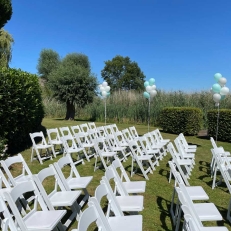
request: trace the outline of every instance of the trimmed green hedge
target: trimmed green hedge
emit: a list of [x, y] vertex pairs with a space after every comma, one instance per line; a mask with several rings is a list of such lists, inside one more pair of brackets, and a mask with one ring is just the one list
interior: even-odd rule
[[176, 134], [183, 133], [186, 135], [194, 135], [198, 134], [199, 130], [201, 129], [202, 119], [202, 112], [199, 108], [179, 107], [168, 107], [163, 109], [160, 113], [159, 120], [158, 118], [159, 124], [165, 132], [172, 133]]
[[[219, 113], [218, 128], [218, 140], [231, 142], [231, 110], [227, 109], [220, 109]], [[218, 110], [215, 109], [213, 110], [208, 111], [207, 115], [208, 121], [208, 136], [216, 138], [217, 124]]]
[[10, 69], [2, 68], [0, 71], [0, 119], [1, 123], [0, 128], [0, 139], [7, 139], [8, 148], [10, 153], [19, 151], [28, 144], [29, 140], [29, 133], [35, 131], [41, 124], [44, 114], [41, 96], [41, 92], [37, 75], [31, 74], [23, 71], [19, 69]]

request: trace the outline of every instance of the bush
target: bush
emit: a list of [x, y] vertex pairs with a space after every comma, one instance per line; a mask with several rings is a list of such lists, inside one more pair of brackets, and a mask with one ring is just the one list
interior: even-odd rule
[[176, 134], [183, 133], [187, 135], [196, 135], [199, 131], [201, 129], [202, 117], [202, 112], [201, 110], [197, 108], [181, 107], [168, 107], [163, 109], [160, 113], [159, 122], [159, 124], [165, 132], [173, 133]]
[[37, 76], [23, 71], [19, 69], [10, 69], [2, 68], [0, 71], [0, 119], [1, 123], [0, 132], [0, 137], [7, 139], [8, 148], [11, 153], [15, 152], [22, 149], [30, 141], [29, 137], [29, 133], [35, 131], [41, 124], [42, 120], [44, 116], [44, 112], [42, 103], [41, 94], [40, 88]]
[[[218, 134], [217, 139], [222, 141], [226, 141], [230, 142], [231, 140], [231, 110], [227, 109], [222, 109], [219, 111], [218, 130]], [[214, 110], [216, 109], [208, 111], [207, 115], [208, 121], [208, 136], [212, 137], [216, 137], [217, 127], [218, 110]]]

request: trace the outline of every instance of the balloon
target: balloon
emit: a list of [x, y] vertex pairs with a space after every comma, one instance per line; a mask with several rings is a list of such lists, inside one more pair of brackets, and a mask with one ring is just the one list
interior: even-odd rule
[[221, 86], [217, 83], [215, 84], [213, 84], [212, 88], [213, 92], [218, 93], [220, 92], [221, 88]]
[[108, 84], [105, 80], [102, 84], [103, 88], [104, 87], [108, 86]]
[[218, 108], [219, 104], [220, 103], [215, 103], [215, 107], [216, 105]]
[[214, 102], [218, 103], [220, 101], [221, 97], [221, 95], [217, 93], [216, 92], [213, 96], [213, 98]]
[[155, 83], [155, 79], [154, 78], [150, 78], [149, 81], [149, 85], [151, 86]]
[[218, 80], [218, 81], [221, 86], [224, 86], [225, 85], [227, 81], [226, 78], [222, 77]]
[[225, 95], [221, 95], [221, 100], [224, 100], [225, 99]]
[[110, 92], [107, 92], [107, 97], [110, 96]]
[[106, 86], [105, 89], [106, 92], [109, 92], [110, 90], [110, 86]]
[[144, 92], [143, 94], [145, 98], [148, 98], [146, 99], [150, 98], [150, 96], [148, 92]]
[[153, 97], [157, 95], [157, 91], [155, 90], [153, 90], [150, 92], [150, 96]]
[[107, 92], [105, 90], [103, 91], [102, 92], [102, 96], [105, 96], [103, 97], [107, 96]]
[[219, 73], [216, 73], [214, 76], [215, 79], [218, 83], [218, 80], [223, 76]]
[[147, 86], [146, 89], [146, 90], [149, 94], [151, 90], [152, 92], [152, 87], [151, 86]]
[[227, 95], [229, 92], [229, 88], [227, 87], [222, 87], [220, 91], [220, 94], [223, 95]]
[[156, 90], [156, 85], [153, 85], [151, 86], [152, 90]]
[[144, 82], [144, 87], [145, 87], [149, 86], [149, 82], [147, 81]]
[[102, 92], [106, 90], [105, 89], [102, 85], [100, 88], [101, 93]]

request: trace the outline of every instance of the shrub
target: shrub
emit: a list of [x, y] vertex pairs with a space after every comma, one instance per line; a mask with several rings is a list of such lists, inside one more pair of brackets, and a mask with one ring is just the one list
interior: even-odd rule
[[29, 140], [29, 133], [35, 131], [41, 124], [44, 114], [39, 83], [36, 75], [25, 72], [19, 69], [10, 69], [2, 68], [0, 71], [0, 118], [1, 124], [0, 133], [0, 137], [7, 139], [7, 141], [9, 152], [15, 152], [25, 147]]
[[218, 120], [218, 134], [217, 139], [222, 141], [226, 141], [230, 142], [231, 140], [231, 110], [227, 109], [221, 109], [219, 112], [219, 118], [218, 115], [218, 110], [214, 110], [216, 109], [208, 111], [207, 115], [208, 121], [208, 136], [212, 137], [216, 137], [217, 127], [217, 118]]
[[202, 112], [201, 110], [197, 108], [181, 107], [168, 107], [163, 109], [160, 113], [159, 122], [159, 124], [165, 132], [174, 133], [176, 134], [183, 133], [187, 135], [196, 135], [199, 131], [201, 127], [202, 119]]

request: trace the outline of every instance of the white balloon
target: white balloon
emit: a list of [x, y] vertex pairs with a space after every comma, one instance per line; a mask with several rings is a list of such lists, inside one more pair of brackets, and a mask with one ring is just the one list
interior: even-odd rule
[[218, 80], [220, 81], [218, 81], [221, 86], [224, 86], [225, 85], [227, 81], [226, 78], [223, 77]]
[[157, 95], [157, 91], [155, 90], [153, 90], [150, 92], [150, 96], [153, 97]]
[[107, 96], [107, 92], [105, 90], [103, 91], [102, 92], [102, 96], [105, 96], [103, 97]]
[[108, 84], [105, 80], [102, 84], [103, 88], [104, 87], [108, 86]]
[[147, 86], [146, 89], [146, 90], [149, 94], [152, 90], [151, 86]]
[[101, 93], [102, 92], [106, 90], [105, 89], [102, 85], [100, 88]]
[[110, 86], [106, 86], [105, 89], [106, 92], [109, 92], [110, 90]]
[[220, 94], [223, 95], [227, 95], [229, 92], [229, 88], [227, 87], [222, 87], [220, 91]]
[[216, 92], [213, 96], [213, 98], [214, 102], [218, 103], [220, 101], [221, 97], [221, 95], [217, 93]]
[[156, 90], [156, 85], [153, 85], [151, 86], [152, 90]]

